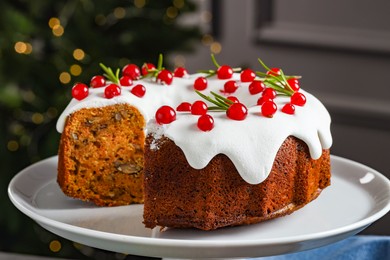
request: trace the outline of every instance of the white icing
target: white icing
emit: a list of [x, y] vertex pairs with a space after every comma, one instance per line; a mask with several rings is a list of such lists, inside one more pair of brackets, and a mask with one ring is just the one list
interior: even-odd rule
[[[194, 92], [193, 83], [200, 74], [194, 74], [184, 78], [174, 78], [172, 85], [162, 85], [149, 79], [138, 80], [134, 84], [143, 84], [146, 89], [145, 97], [140, 98], [130, 93], [131, 87], [122, 87], [122, 92], [120, 96], [110, 99], [104, 98], [104, 88], [90, 89], [89, 96], [81, 101], [73, 99], [61, 115], [57, 123], [57, 131], [62, 132], [66, 118], [70, 114], [82, 108], [100, 107], [122, 103], [128, 103], [138, 107], [148, 123], [146, 131], [153, 134], [156, 139], [164, 135], [170, 139], [183, 150], [189, 164], [196, 169], [204, 168], [215, 155], [220, 154], [226, 154], [233, 163], [244, 180], [252, 184], [256, 184], [265, 180], [270, 173], [276, 153], [286, 138], [291, 135], [303, 140], [309, 147], [311, 157], [316, 160], [322, 155], [322, 149], [330, 148], [332, 141], [330, 130], [331, 119], [328, 112], [319, 100], [304, 90], [300, 90], [308, 98], [304, 107], [296, 106], [296, 110], [294, 115], [285, 114], [280, 111], [284, 104], [290, 102], [288, 97], [278, 97], [274, 100], [278, 107], [277, 113], [271, 118], [263, 117], [260, 112], [260, 106], [256, 105], [257, 100], [261, 94], [250, 95], [248, 89], [249, 83], [241, 83], [234, 95], [249, 108], [248, 117], [242, 121], [235, 121], [227, 118], [225, 112], [208, 112], [214, 119], [214, 128], [208, 132], [201, 131], [196, 126], [198, 117], [185, 112], [178, 112], [176, 121], [164, 126], [157, 125], [153, 118], [157, 109], [163, 105], [169, 105], [175, 108], [183, 101], [191, 102], [202, 99]], [[219, 93], [227, 80], [220, 80], [215, 77], [208, 78], [208, 88], [202, 92], [207, 95], [212, 91]], [[156, 143], [152, 142], [151, 149], [158, 149]], [[239, 80], [239, 74], [234, 74], [233, 79]]]

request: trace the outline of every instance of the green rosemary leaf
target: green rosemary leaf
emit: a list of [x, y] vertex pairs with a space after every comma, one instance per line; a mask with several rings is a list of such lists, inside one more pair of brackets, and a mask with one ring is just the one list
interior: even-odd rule
[[211, 54], [211, 58], [214, 65], [218, 68], [220, 67], [220, 66], [216, 60], [214, 54]]
[[294, 93], [288, 90], [283, 88], [273, 81], [267, 80], [265, 80], [264, 83], [269, 87], [273, 89], [278, 92], [280, 92], [289, 96], [290, 96]]
[[206, 78], [208, 78], [212, 76], [216, 75], [216, 71], [214, 70], [198, 70], [199, 74], [200, 73], [208, 74], [206, 76]]
[[259, 58], [258, 60], [261, 65], [267, 72], [263, 72], [255, 71], [256, 75], [260, 77], [264, 77], [261, 80], [269, 87], [282, 94], [289, 96], [291, 96], [294, 92], [290, 85], [288, 84], [287, 80], [293, 78], [302, 78], [299, 76], [286, 76], [282, 70], [280, 70], [280, 75], [275, 75], [272, 73], [267, 74], [266, 73], [272, 70]]
[[[230, 107], [225, 103], [217, 100], [212, 99], [211, 97], [207, 96], [200, 92], [196, 90], [195, 92], [204, 99], [215, 105], [220, 109], [222, 110], [226, 110]], [[211, 93], [213, 93], [212, 91]]]
[[120, 70], [119, 67], [116, 71], [115, 78], [116, 76], [117, 82], [115, 83], [119, 83], [119, 76]]
[[118, 68], [117, 72], [115, 76], [111, 68], [105, 66], [105, 65], [101, 63], [99, 64], [101, 68], [102, 68], [105, 73], [103, 75], [109, 80], [114, 83], [118, 84], [119, 82], [119, 70]]
[[226, 111], [226, 109], [222, 109], [221, 107], [215, 106], [210, 106], [209, 105], [208, 110], [213, 111]]
[[225, 104], [233, 104], [234, 102], [216, 93], [212, 91], [210, 93], [217, 99], [222, 101]]
[[282, 85], [284, 82], [284, 84], [289, 91], [294, 92], [294, 91], [291, 87], [287, 81], [287, 80], [282, 70], [280, 70], [281, 74], [280, 76], [281, 76], [283, 80]]
[[267, 66], [265, 64], [259, 57], [258, 59], [259, 63], [268, 71], [271, 71], [271, 69]]
[[163, 62], [163, 54], [159, 54], [159, 56], [157, 65], [157, 69], [159, 72], [162, 68]]

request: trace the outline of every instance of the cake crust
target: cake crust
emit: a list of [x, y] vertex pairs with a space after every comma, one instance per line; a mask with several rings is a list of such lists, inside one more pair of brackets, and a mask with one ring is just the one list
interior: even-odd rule
[[156, 142], [151, 135], [146, 138], [145, 153], [145, 172], [144, 193], [145, 197], [144, 214], [144, 223], [146, 227], [152, 228], [156, 226], [180, 228], [196, 228], [204, 230], [212, 230], [222, 227], [256, 223], [289, 214], [302, 207], [317, 197], [324, 188], [330, 185], [330, 169], [329, 150], [324, 150], [320, 159], [316, 160], [311, 159], [307, 145], [302, 141], [292, 136], [288, 137], [279, 150], [270, 174], [264, 182], [255, 185], [245, 182], [241, 177], [233, 164], [227, 156], [220, 154], [213, 158], [206, 168], [198, 170], [193, 168], [188, 164], [184, 154], [171, 140], [165, 137], [158, 140], [158, 149], [150, 149], [151, 142]]

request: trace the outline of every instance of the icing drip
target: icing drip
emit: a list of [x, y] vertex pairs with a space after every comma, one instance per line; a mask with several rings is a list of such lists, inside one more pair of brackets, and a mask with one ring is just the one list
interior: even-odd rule
[[[221, 153], [227, 155], [233, 163], [244, 180], [252, 184], [257, 184], [266, 179], [272, 167], [274, 159], [278, 150], [286, 138], [291, 135], [303, 140], [309, 147], [311, 157], [316, 160], [322, 155], [322, 149], [330, 148], [332, 141], [330, 130], [331, 120], [329, 114], [320, 101], [310, 94], [302, 90], [308, 100], [304, 107], [296, 106], [295, 115], [289, 115], [279, 111], [289, 101], [289, 97], [277, 97], [274, 101], [278, 107], [278, 111], [271, 119], [260, 115], [260, 106], [255, 105], [260, 95], [250, 95], [248, 91], [248, 83], [241, 83], [234, 95], [249, 108], [247, 119], [240, 121], [235, 121], [227, 118], [225, 112], [207, 112], [214, 118], [215, 126], [210, 132], [203, 132], [196, 127], [198, 117], [185, 112], [178, 112], [176, 121], [164, 126], [157, 125], [153, 118], [157, 109], [163, 105], [168, 105], [175, 108], [182, 102], [192, 102], [202, 99], [193, 91], [193, 83], [200, 74], [194, 74], [184, 78], [174, 78], [172, 85], [161, 85], [149, 79], [138, 80], [135, 84], [143, 84], [146, 89], [145, 97], [139, 98], [130, 93], [131, 87], [122, 87], [122, 94], [112, 99], [104, 99], [104, 88], [91, 89], [88, 97], [81, 101], [72, 100], [60, 117], [57, 123], [57, 131], [62, 132], [67, 116], [77, 110], [83, 108], [100, 107], [122, 103], [128, 103], [138, 108], [148, 123], [146, 131], [153, 134], [157, 140], [164, 135], [170, 139], [183, 150], [189, 164], [196, 169], [204, 168], [214, 156]], [[208, 81], [208, 88], [201, 92], [209, 96], [210, 90], [219, 93], [227, 80], [220, 80], [212, 76]], [[153, 141], [151, 149], [159, 149]], [[239, 74], [234, 74], [233, 79], [239, 80]]]

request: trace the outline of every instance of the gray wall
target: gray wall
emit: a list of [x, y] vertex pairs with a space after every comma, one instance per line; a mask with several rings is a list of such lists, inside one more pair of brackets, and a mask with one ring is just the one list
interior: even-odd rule
[[[275, 1], [265, 0], [256, 1], [252, 0], [238, 1], [227, 0], [223, 1], [201, 1], [200, 19], [205, 31], [214, 36], [214, 41], [221, 44], [222, 50], [217, 57], [220, 63], [249, 66], [260, 69], [257, 59], [259, 57], [271, 66], [282, 67], [287, 74], [303, 74], [302, 87], [320, 98], [330, 111], [333, 120], [332, 131], [334, 139], [332, 154], [348, 158], [362, 163], [374, 168], [390, 178], [390, 15], [390, 1], [384, 0], [365, 1], [361, 0], [320, 0], [316, 1], [304, 0], [279, 0]], [[198, 69], [207, 69], [213, 67], [209, 58], [211, 45], [207, 43], [197, 49], [196, 54], [190, 56], [184, 55], [187, 68], [192, 72]], [[363, 234], [375, 234], [390, 235], [390, 213], [364, 231]], [[210, 22], [205, 18], [210, 11], [214, 17]]]

